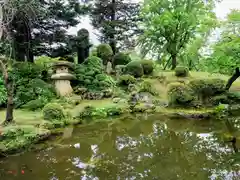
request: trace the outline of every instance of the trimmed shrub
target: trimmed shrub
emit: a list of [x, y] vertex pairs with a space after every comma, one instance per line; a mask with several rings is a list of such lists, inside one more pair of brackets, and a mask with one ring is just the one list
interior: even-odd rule
[[130, 61], [131, 63], [131, 59], [130, 56], [126, 53], [120, 52], [116, 54], [115, 55], [113, 58], [113, 65], [114, 67], [118, 65], [125, 65], [129, 63]]
[[198, 95], [198, 97], [203, 98], [217, 95], [222, 93], [225, 92], [225, 86], [226, 82], [224, 80], [220, 79], [197, 79], [189, 82], [188, 86], [193, 90], [196, 95]]
[[129, 84], [133, 84], [137, 81], [136, 80], [133, 76], [129, 75], [123, 75], [119, 77], [118, 84], [124, 86], [128, 86]]
[[152, 83], [148, 81], [144, 80], [146, 81], [141, 82], [139, 88], [139, 92], [147, 92], [153, 95], [158, 95], [157, 91], [156, 91], [152, 85]]
[[63, 120], [65, 118], [64, 109], [60, 104], [54, 103], [49, 103], [45, 105], [43, 109], [43, 118], [46, 120], [52, 121], [57, 120]]
[[111, 46], [107, 44], [99, 44], [101, 45], [97, 46], [97, 56], [103, 60], [103, 64], [106, 65], [108, 61], [111, 61], [113, 54], [113, 52]]
[[194, 100], [194, 96], [192, 91], [189, 87], [184, 85], [185, 84], [179, 83], [171, 83], [170, 85], [169, 83], [168, 94], [169, 104], [175, 106], [187, 106], [191, 105]]
[[141, 66], [141, 61], [132, 61], [126, 65], [125, 72], [127, 74], [129, 74], [135, 77], [135, 78], [142, 77], [144, 73], [142, 65]]
[[187, 77], [189, 73], [189, 71], [187, 67], [179, 66], [175, 68], [175, 76], [180, 77]]
[[103, 60], [100, 58], [96, 56], [91, 56], [87, 58], [83, 63], [85, 65], [89, 67], [96, 68], [104, 69], [103, 68], [102, 63], [103, 65]]
[[143, 68], [144, 73], [145, 75], [149, 75], [152, 74], [152, 73], [154, 69], [154, 62], [151, 60], [141, 60], [141, 64]]

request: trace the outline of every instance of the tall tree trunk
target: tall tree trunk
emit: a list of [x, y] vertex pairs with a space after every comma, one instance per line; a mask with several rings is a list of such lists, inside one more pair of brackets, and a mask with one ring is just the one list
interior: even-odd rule
[[13, 107], [14, 109], [13, 102], [13, 94], [14, 90], [13, 87], [14, 83], [9, 79], [9, 76], [7, 67], [7, 63], [8, 62], [4, 63], [4, 59], [0, 59], [0, 68], [1, 68], [4, 79], [4, 85], [7, 91], [7, 102], [6, 117], [4, 123], [5, 124], [11, 123], [13, 120]]
[[113, 54], [116, 54], [116, 48], [115, 33], [115, 23], [114, 25], [116, 18], [116, 4], [115, 0], [112, 0], [112, 4], [111, 15], [111, 22], [110, 27], [111, 25], [111, 31], [109, 36], [110, 38], [110, 43], [109, 43], [113, 51]]
[[229, 90], [232, 85], [233, 84], [235, 80], [237, 80], [238, 77], [240, 77], [240, 72], [239, 67], [235, 69], [235, 72], [232, 76], [228, 81], [228, 83], [227, 83], [225, 88], [227, 89], [225, 90]]
[[171, 55], [172, 63], [172, 70], [174, 70], [176, 68], [177, 64], [177, 55], [173, 54]]
[[8, 81], [7, 84], [7, 103], [6, 116], [4, 124], [7, 124], [12, 122], [13, 120], [13, 111], [14, 107], [13, 98], [13, 88], [14, 84], [13, 83]]

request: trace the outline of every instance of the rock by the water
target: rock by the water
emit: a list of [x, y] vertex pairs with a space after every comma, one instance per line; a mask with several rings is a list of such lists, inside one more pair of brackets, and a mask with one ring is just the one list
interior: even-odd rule
[[114, 98], [113, 101], [113, 103], [117, 103], [122, 99], [120, 98]]

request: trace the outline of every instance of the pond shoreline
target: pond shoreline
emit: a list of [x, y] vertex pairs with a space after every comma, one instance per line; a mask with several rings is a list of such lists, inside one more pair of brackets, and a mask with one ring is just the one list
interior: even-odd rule
[[[0, 150], [0, 158], [2, 158], [19, 153], [23, 153], [27, 151], [32, 151], [36, 150], [36, 145], [40, 143], [44, 142], [55, 136], [62, 135], [64, 131], [64, 128], [73, 125], [86, 125], [104, 121], [109, 118], [112, 117], [117, 119], [127, 115], [129, 117], [140, 114], [143, 115], [144, 113], [147, 115], [153, 114], [157, 114], [160, 116], [162, 116], [174, 119], [198, 120], [205, 120], [214, 118], [215, 114], [214, 109], [204, 109], [200, 110], [188, 109], [177, 109], [161, 108], [157, 108], [157, 109], [150, 111], [142, 113], [131, 113], [105, 117], [90, 117], [95, 120], [92, 122], [88, 122], [84, 123], [85, 119], [76, 118], [65, 125], [64, 126], [51, 129], [43, 129], [39, 130], [40, 128], [36, 126], [36, 130], [40, 132], [35, 134], [28, 139], [27, 139], [22, 143], [17, 143], [16, 146], [12, 146], [8, 148], [4, 148], [1, 143]], [[17, 137], [12, 139], [5, 138], [3, 141], [10, 143], [18, 140], [19, 136], [17, 139]], [[20, 128], [22, 127], [15, 124], [13, 124], [11, 128]], [[28, 134], [24, 133], [20, 136], [24, 136]]]

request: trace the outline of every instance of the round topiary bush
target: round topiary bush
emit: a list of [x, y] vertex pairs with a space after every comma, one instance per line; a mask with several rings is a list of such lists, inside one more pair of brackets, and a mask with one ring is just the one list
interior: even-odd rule
[[125, 72], [127, 74], [129, 74], [135, 77], [135, 78], [142, 77], [144, 73], [142, 65], [141, 66], [141, 61], [132, 61], [126, 65]]
[[189, 73], [189, 71], [187, 67], [179, 66], [175, 68], [175, 76], [180, 77], [187, 77]]
[[171, 83], [170, 85], [169, 83], [168, 94], [169, 104], [173, 106], [187, 106], [191, 105], [194, 100], [194, 95], [192, 90], [187, 86], [181, 83]]
[[225, 81], [221, 79], [216, 78], [214, 79], [196, 79], [189, 82], [188, 86], [193, 90], [195, 94], [202, 98], [216, 95], [220, 94], [224, 92], [225, 92], [225, 86], [226, 82]]
[[108, 61], [110, 61], [113, 55], [113, 52], [111, 46], [107, 44], [100, 44], [97, 48], [97, 56], [103, 60], [103, 64], [106, 65]]
[[65, 115], [64, 113], [64, 109], [60, 104], [54, 103], [49, 103], [45, 105], [43, 109], [43, 118], [46, 120], [52, 121], [55, 120], [60, 120], [64, 119]]
[[149, 75], [152, 74], [154, 67], [154, 62], [151, 60], [141, 60], [141, 64], [143, 68], [144, 73], [145, 75]]
[[123, 75], [119, 77], [118, 84], [124, 86], [128, 86], [129, 84], [133, 84], [137, 81], [136, 80], [133, 76], [129, 75]]
[[97, 68], [101, 69], [102, 67], [103, 62], [102, 59], [96, 56], [91, 56], [87, 58], [83, 63], [83, 65], [87, 66], [91, 68]]
[[129, 63], [130, 61], [131, 63], [131, 59], [129, 55], [129, 54], [121, 52], [120, 52], [116, 54], [115, 55], [113, 58], [113, 65], [114, 67], [118, 65], [125, 65]]

